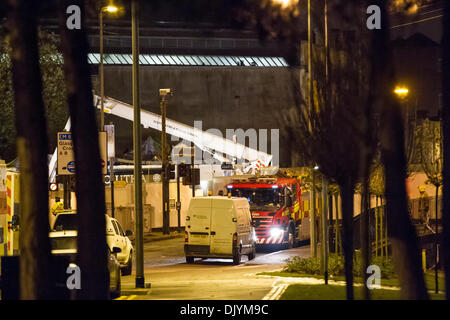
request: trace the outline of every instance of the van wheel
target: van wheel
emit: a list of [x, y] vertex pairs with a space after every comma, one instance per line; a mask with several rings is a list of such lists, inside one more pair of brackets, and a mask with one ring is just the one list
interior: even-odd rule
[[189, 265], [190, 264], [194, 263], [194, 257], [190, 256], [186, 256], [186, 261]]
[[256, 254], [256, 249], [255, 245], [253, 245], [251, 253], [248, 255], [248, 260], [253, 260], [255, 258]]
[[239, 265], [241, 260], [241, 249], [239, 248], [236, 252], [233, 258], [233, 264], [235, 265]]

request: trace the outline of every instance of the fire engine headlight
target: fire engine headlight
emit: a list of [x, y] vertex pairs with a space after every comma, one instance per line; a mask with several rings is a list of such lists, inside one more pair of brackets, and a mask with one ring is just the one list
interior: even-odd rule
[[271, 238], [272, 237], [278, 237], [282, 235], [284, 231], [280, 228], [272, 228], [270, 231]]

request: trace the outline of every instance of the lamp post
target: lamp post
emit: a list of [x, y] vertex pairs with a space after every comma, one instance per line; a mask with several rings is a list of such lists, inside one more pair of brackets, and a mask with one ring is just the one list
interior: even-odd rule
[[169, 199], [169, 174], [167, 157], [166, 134], [166, 96], [171, 94], [171, 89], [160, 89], [161, 103], [160, 101], [161, 115], [162, 120], [161, 125], [161, 151], [162, 173], [162, 202], [163, 224], [163, 234], [170, 234], [170, 230]]
[[133, 0], [131, 4], [132, 16], [132, 56], [133, 60], [132, 71], [133, 105], [134, 109], [133, 130], [134, 160], [134, 178], [135, 200], [136, 232], [136, 275], [135, 282], [136, 288], [144, 288], [145, 286], [143, 252], [143, 215], [142, 192], [142, 176], [141, 141], [141, 126], [139, 92], [139, 44], [138, 40], [139, 32], [139, 28], [137, 0]]
[[317, 256], [317, 241], [316, 214], [316, 188], [315, 183], [316, 185], [315, 178], [316, 172], [319, 168], [316, 164], [313, 168], [312, 173], [312, 188], [311, 186], [312, 194], [311, 209], [310, 224], [310, 244], [312, 257], [316, 258]]
[[111, 2], [106, 6], [101, 8], [99, 14], [99, 18], [100, 28], [99, 35], [100, 45], [99, 43], [100, 59], [99, 69], [100, 77], [100, 89], [101, 103], [100, 126], [100, 131], [104, 131], [104, 78], [103, 55], [103, 12], [112, 13], [116, 13], [120, 9]]
[[325, 284], [328, 284], [328, 223], [327, 219], [328, 205], [327, 201], [328, 199], [328, 183], [326, 177], [322, 174], [322, 204], [323, 202], [322, 211], [322, 228], [321, 251], [321, 265], [324, 276]]

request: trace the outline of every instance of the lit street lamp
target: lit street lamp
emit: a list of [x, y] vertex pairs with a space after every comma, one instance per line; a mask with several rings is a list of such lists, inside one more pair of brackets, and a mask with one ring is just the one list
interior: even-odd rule
[[275, 3], [279, 4], [284, 8], [298, 3], [298, 0], [271, 0]]
[[397, 86], [394, 91], [395, 94], [397, 94], [397, 96], [403, 99], [404, 97], [405, 99], [409, 92], [409, 89], [405, 87]]
[[119, 8], [110, 1], [108, 5], [100, 9], [99, 16], [99, 21], [100, 27], [99, 36], [100, 46], [99, 44], [100, 58], [99, 70], [100, 76], [100, 90], [101, 104], [100, 127], [100, 131], [104, 131], [104, 79], [103, 56], [103, 13], [106, 12], [111, 14], [119, 12]]

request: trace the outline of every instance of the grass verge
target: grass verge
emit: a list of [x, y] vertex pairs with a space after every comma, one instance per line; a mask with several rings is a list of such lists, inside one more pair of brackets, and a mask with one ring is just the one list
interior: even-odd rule
[[[333, 285], [327, 285], [321, 284], [317, 285], [299, 284], [291, 284], [284, 293], [280, 299], [283, 300], [345, 300], [345, 286]], [[376, 300], [400, 300], [400, 290], [373, 289], [375, 290], [371, 290], [371, 299]], [[430, 298], [433, 300], [444, 300], [446, 296], [442, 293], [436, 294], [433, 292], [435, 289], [435, 278], [434, 273], [427, 272], [425, 275], [425, 280], [427, 287], [430, 292]], [[305, 277], [319, 279], [323, 279], [323, 276], [297, 273], [292, 273], [280, 271], [276, 271], [274, 272], [264, 272], [256, 274], [261, 275], [283, 277]], [[390, 279], [381, 279], [381, 286], [394, 287], [398, 287], [399, 283], [397, 278], [392, 278]], [[362, 299], [362, 287], [355, 287], [355, 299]], [[443, 276], [439, 276], [438, 280], [439, 286], [439, 291], [443, 292], [445, 288]], [[341, 281], [345, 281], [345, 276], [335, 276], [330, 278], [330, 280]], [[362, 284], [364, 279], [357, 277], [353, 279], [356, 284]]]
[[[292, 284], [286, 290], [281, 297], [280, 300], [346, 300], [345, 286], [331, 285], [314, 285]], [[375, 289], [370, 291], [372, 300], [401, 300], [400, 291], [398, 290]], [[354, 287], [355, 299], [360, 300], [363, 296], [363, 287]], [[430, 294], [430, 298], [434, 300], [445, 300], [445, 294]]]

